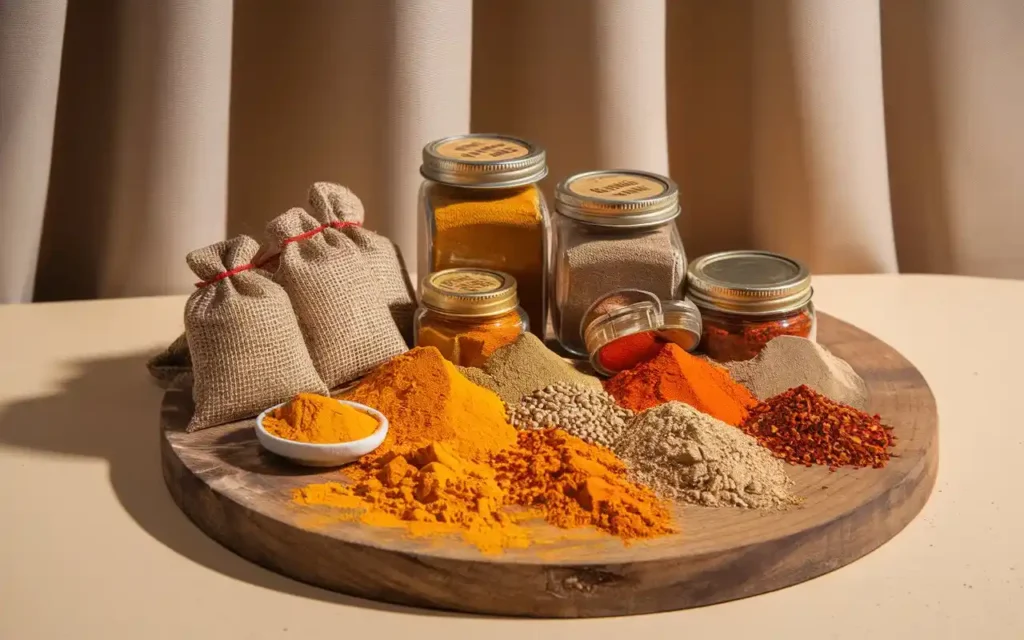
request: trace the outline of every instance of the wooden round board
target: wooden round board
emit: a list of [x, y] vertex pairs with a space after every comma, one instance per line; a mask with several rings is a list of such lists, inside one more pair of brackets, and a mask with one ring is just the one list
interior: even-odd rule
[[162, 411], [162, 455], [164, 476], [175, 501], [202, 530], [231, 550], [267, 568], [308, 583], [344, 593], [396, 603], [478, 613], [547, 617], [614, 616], [680, 609], [746, 597], [799, 583], [836, 569], [872, 551], [898, 533], [922, 509], [934, 485], [938, 460], [937, 414], [933, 397], [921, 374], [893, 348], [853, 326], [820, 313], [818, 340], [852, 365], [864, 377], [871, 393], [870, 408], [895, 428], [897, 454], [884, 469], [830, 471], [822, 467], [788, 467], [803, 504], [783, 512], [765, 513], [734, 508], [679, 507], [676, 514], [681, 533], [626, 546], [617, 538], [584, 529], [560, 540], [563, 533], [542, 522], [530, 523], [543, 543], [488, 556], [457, 538], [406, 538], [399, 530], [373, 527], [355, 522], [323, 522], [289, 500], [292, 488], [338, 478], [337, 470], [321, 472], [294, 466], [262, 450], [255, 439], [252, 419], [187, 435], [182, 428], [193, 411], [188, 391], [168, 391]]

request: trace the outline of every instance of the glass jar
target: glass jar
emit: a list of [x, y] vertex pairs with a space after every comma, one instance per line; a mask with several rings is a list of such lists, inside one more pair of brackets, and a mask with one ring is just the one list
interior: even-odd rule
[[771, 339], [783, 335], [816, 339], [816, 317], [812, 301], [813, 292], [809, 270], [799, 261], [774, 253], [761, 251], [728, 251], [702, 256], [690, 265], [688, 277], [688, 297], [702, 310], [703, 332], [700, 348], [712, 359], [722, 362], [749, 360], [757, 355]]
[[512, 275], [517, 281], [520, 301], [534, 322], [533, 332], [543, 339], [547, 317], [548, 208], [544, 197], [537, 184], [547, 173], [545, 150], [529, 142], [508, 136], [481, 134], [455, 136], [431, 142], [424, 148], [421, 172], [425, 179], [420, 190], [420, 229], [419, 272], [425, 274], [451, 268], [473, 268], [497, 270]]
[[669, 178], [641, 171], [593, 171], [572, 176], [558, 185], [556, 192], [553, 251], [552, 317], [555, 334], [562, 346], [571, 353], [586, 356], [587, 352], [583, 337], [585, 315], [594, 302], [611, 291], [622, 289], [646, 290], [662, 300], [679, 299], [686, 272], [685, 252], [674, 222], [679, 213], [678, 188]]
[[[699, 344], [702, 328], [701, 313], [689, 299], [661, 301], [653, 294], [636, 290], [623, 290], [613, 292], [598, 300], [588, 313], [584, 337], [591, 364], [596, 371], [608, 377], [658, 356], [665, 344], [672, 342], [686, 351], [693, 351]], [[604, 311], [597, 315], [596, 310]]]
[[437, 348], [445, 358], [457, 365], [479, 367], [498, 348], [513, 341], [529, 329], [528, 315], [518, 304], [516, 280], [509, 274], [491, 270], [456, 268], [433, 273], [422, 281], [420, 306], [414, 317], [415, 346], [432, 346]]

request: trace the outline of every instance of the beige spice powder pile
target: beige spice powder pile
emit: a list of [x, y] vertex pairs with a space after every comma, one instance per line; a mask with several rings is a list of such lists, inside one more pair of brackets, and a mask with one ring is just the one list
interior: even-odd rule
[[634, 480], [649, 486], [663, 497], [711, 507], [726, 506], [760, 509], [780, 508], [797, 503], [791, 492], [792, 482], [786, 473], [782, 462], [750, 436], [740, 430], [679, 402], [671, 402], [650, 409], [636, 416], [624, 431], [615, 450], [630, 467]]
[[744, 385], [761, 401], [771, 398], [789, 389], [805, 385], [833, 400], [853, 407], [863, 411], [867, 409], [868, 391], [865, 382], [848, 363], [834, 355], [824, 347], [811, 340], [792, 336], [780, 336], [771, 340], [757, 357], [748, 361], [725, 363], [732, 378]]

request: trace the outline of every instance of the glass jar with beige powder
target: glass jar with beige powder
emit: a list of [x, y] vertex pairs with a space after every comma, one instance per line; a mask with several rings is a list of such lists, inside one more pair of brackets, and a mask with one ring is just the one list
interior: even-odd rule
[[577, 355], [587, 356], [583, 325], [587, 312], [596, 300], [615, 290], [632, 289], [647, 291], [661, 301], [681, 298], [681, 288], [686, 272], [685, 252], [674, 222], [680, 212], [677, 186], [668, 177], [641, 171], [617, 170], [588, 172], [569, 177], [556, 187], [553, 242], [552, 317], [556, 337], [564, 348]]

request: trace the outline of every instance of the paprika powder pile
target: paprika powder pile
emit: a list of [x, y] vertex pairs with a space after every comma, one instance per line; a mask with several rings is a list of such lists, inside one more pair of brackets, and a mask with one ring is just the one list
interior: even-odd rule
[[805, 385], [801, 385], [771, 398], [753, 408], [741, 427], [746, 432], [787, 462], [809, 466], [827, 464], [832, 471], [842, 466], [882, 468], [889, 461], [895, 438], [892, 433], [892, 428], [882, 424], [879, 415], [871, 415], [829, 399]]
[[709, 362], [690, 354], [674, 343], [666, 343], [654, 358], [632, 369], [620, 372], [605, 382], [605, 389], [623, 407], [639, 412], [670, 401], [680, 401], [733, 426], [737, 426], [746, 418], [748, 409], [756, 404], [756, 400], [747, 389], [733, 380], [727, 371]]

